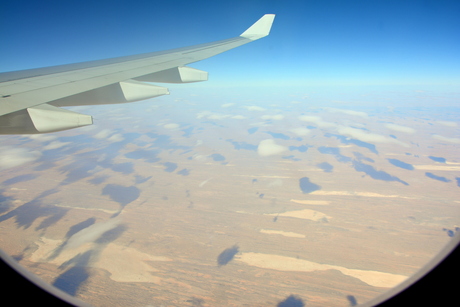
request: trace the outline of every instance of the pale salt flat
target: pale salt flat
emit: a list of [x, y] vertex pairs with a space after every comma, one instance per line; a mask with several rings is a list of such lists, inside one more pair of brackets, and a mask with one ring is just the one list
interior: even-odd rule
[[330, 201], [318, 200], [299, 200], [291, 199], [290, 201], [295, 203], [309, 205], [329, 205], [330, 203]]
[[282, 235], [287, 237], [300, 238], [304, 238], [307, 236], [298, 233], [281, 231], [277, 230], [275, 230], [261, 229], [260, 231], [261, 233], [270, 234], [275, 234]]
[[448, 171], [460, 171], [460, 166], [452, 165], [414, 165], [414, 168], [420, 170], [429, 170]]
[[370, 270], [349, 269], [344, 267], [333, 265], [316, 263], [306, 260], [271, 254], [267, 254], [248, 252], [236, 256], [234, 260], [256, 267], [281, 271], [288, 271], [307, 272], [327, 270], [337, 270], [346, 275], [356, 278], [369, 285], [376, 287], [381, 287], [390, 288], [394, 287], [405, 280], [407, 276], [382, 272]]
[[302, 210], [290, 211], [282, 213], [278, 213], [266, 214], [263, 215], [278, 216], [292, 217], [296, 218], [305, 219], [316, 221], [318, 221], [324, 219], [328, 219], [332, 218], [330, 217], [325, 214], [321, 212], [308, 209], [304, 209]]
[[112, 280], [119, 282], [141, 282], [160, 283], [160, 278], [151, 274], [158, 270], [147, 264], [146, 261], [172, 261], [171, 259], [161, 256], [153, 256], [133, 248], [117, 245], [119, 244], [110, 243], [100, 250], [92, 243], [86, 243], [73, 249], [63, 249], [61, 253], [56, 257], [48, 261], [48, 257], [52, 254], [54, 250], [60, 246], [63, 242], [62, 240], [56, 240], [43, 237], [35, 243], [38, 245], [38, 249], [31, 255], [30, 260], [34, 262], [48, 262], [59, 266], [80, 254], [87, 252], [89, 250], [93, 249], [97, 257], [92, 257], [88, 264], [91, 267], [103, 269], [108, 271]]

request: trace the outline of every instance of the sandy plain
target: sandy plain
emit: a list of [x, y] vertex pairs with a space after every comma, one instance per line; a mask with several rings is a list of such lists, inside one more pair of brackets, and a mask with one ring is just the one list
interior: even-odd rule
[[[404, 155], [399, 144], [380, 144], [378, 150], [392, 157], [405, 157], [408, 164], [431, 166], [410, 171], [389, 166], [383, 157], [358, 146], [340, 146], [340, 154], [352, 158], [355, 152], [375, 160], [374, 166], [409, 182], [409, 187], [397, 181], [375, 180], [333, 156], [316, 150], [326, 143], [339, 148], [339, 142], [323, 137], [317, 128], [308, 135], [308, 152], [292, 151], [301, 161], [283, 159], [279, 156], [259, 156], [255, 150], [234, 150], [236, 145], [218, 137], [229, 133], [225, 128], [203, 129], [194, 138], [184, 138], [181, 130], [168, 129], [157, 134], [167, 135], [171, 143], [154, 155], [148, 146], [167, 138], [158, 136], [148, 137], [151, 127], [135, 130], [141, 135], [134, 141], [118, 147], [105, 143], [75, 148], [72, 154], [54, 153], [52, 165], [43, 172], [30, 170], [48, 165], [39, 161], [1, 172], [1, 182], [23, 175], [33, 179], [2, 185], [2, 195], [11, 200], [0, 222], [1, 246], [28, 268], [48, 282], [59, 286], [96, 306], [274, 306], [291, 295], [299, 296], [308, 306], [349, 306], [348, 296], [352, 296], [360, 303], [369, 300], [405, 279], [428, 261], [450, 239], [443, 230], [460, 224], [457, 186], [425, 177], [425, 170], [438, 170], [440, 175], [452, 177], [458, 169], [443, 167], [425, 157], [422, 151]], [[247, 124], [240, 127], [227, 124], [233, 128], [231, 136], [254, 145], [267, 136], [247, 135]], [[455, 161], [455, 150], [441, 146], [429, 150], [431, 154]], [[299, 186], [299, 178], [307, 177], [322, 189], [304, 194]], [[65, 170], [70, 165], [79, 171], [88, 166], [81, 161], [94, 161], [99, 167], [79, 173]], [[316, 165], [325, 161], [334, 166], [333, 173], [324, 172]], [[283, 147], [299, 146], [299, 141], [289, 140], [283, 142]], [[230, 250], [228, 262], [219, 263], [218, 257]], [[113, 153], [110, 167], [102, 162]], [[212, 125], [198, 121], [193, 124], [197, 127]], [[217, 153], [226, 156], [224, 160], [212, 155]], [[74, 132], [64, 132], [65, 136], [79, 135]], [[424, 138], [410, 137], [423, 144]]]

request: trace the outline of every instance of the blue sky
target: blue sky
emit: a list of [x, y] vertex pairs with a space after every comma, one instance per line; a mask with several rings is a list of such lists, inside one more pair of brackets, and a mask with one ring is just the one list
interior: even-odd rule
[[277, 14], [271, 36], [191, 66], [211, 72], [208, 86], [222, 84], [297, 85], [329, 86], [334, 85], [387, 85], [442, 86], [454, 89], [460, 85], [460, 39], [460, 2], [455, 1], [206, 1], [10, 1], [3, 3], [0, 15], [0, 31], [2, 39], [0, 70], [7, 71], [78, 62], [141, 53], [191, 45], [237, 36], [266, 12]]

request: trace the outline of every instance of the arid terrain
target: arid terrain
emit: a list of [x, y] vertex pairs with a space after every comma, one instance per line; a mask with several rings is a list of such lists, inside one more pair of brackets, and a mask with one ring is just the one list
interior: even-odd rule
[[48, 135], [3, 137], [0, 150], [1, 184], [0, 247], [13, 256], [24, 266], [51, 284], [95, 306], [274, 306], [292, 295], [309, 306], [348, 306], [368, 301], [403, 281], [431, 259], [450, 239], [460, 221], [460, 192], [459, 127], [455, 121], [433, 112], [424, 115], [404, 109], [399, 112], [371, 109], [311, 108], [295, 101], [281, 106], [252, 105], [231, 103], [207, 108], [194, 103], [184, 104], [183, 108], [161, 105], [140, 111], [131, 106], [109, 109], [97, 106], [92, 112], [108, 115], [92, 127]]

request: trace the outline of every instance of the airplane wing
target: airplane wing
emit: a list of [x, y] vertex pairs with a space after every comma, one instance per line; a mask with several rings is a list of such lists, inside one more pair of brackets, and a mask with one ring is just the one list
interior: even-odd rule
[[204, 44], [158, 52], [148, 53], [102, 60], [11, 72], [0, 73], [0, 134], [31, 134], [52, 132], [70, 129], [92, 124], [92, 116], [86, 115], [60, 108], [66, 106], [124, 103], [142, 100], [164, 95], [169, 93], [167, 88], [151, 84], [150, 82], [171, 83], [185, 83], [203, 81], [207, 80], [208, 73], [185, 65], [205, 59], [261, 38], [269, 34], [275, 15], [271, 14], [266, 14], [245, 31], [237, 37]]

